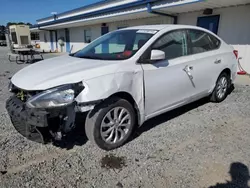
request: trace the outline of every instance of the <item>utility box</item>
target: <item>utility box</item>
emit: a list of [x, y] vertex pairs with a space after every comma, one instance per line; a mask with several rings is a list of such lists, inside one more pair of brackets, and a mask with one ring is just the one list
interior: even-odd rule
[[9, 30], [11, 41], [14, 47], [15, 48], [24, 47], [22, 46], [30, 45], [31, 43], [30, 29], [28, 25], [11, 25], [10, 27], [9, 25]]

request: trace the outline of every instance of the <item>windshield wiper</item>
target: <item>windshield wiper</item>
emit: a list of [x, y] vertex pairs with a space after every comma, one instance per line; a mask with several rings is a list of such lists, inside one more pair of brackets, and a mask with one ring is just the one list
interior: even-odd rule
[[94, 56], [79, 56], [79, 58], [93, 59], [103, 60], [103, 58]]

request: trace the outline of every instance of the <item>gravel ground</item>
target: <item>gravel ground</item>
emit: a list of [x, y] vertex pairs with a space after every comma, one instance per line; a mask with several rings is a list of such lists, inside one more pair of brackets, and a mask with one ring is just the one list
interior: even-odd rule
[[[6, 49], [0, 47], [0, 164], [0, 187], [104, 187], [126, 187], [130, 188], [149, 187], [164, 187], [168, 188], [177, 187], [193, 188], [208, 187], [231, 180], [229, 173], [230, 165], [235, 162], [239, 162], [249, 167], [250, 144], [250, 87], [245, 85], [237, 85], [233, 93], [221, 104], [208, 103], [203, 100], [162, 115], [149, 121], [137, 131], [133, 139], [123, 147], [114, 151], [106, 152], [99, 149], [86, 140], [84, 136], [75, 140], [76, 142], [69, 148], [59, 148], [52, 145], [42, 145], [30, 141], [18, 134], [11, 124], [5, 108], [5, 102], [9, 95], [7, 90], [8, 80], [14, 73], [25, 66], [7, 62]], [[234, 169], [234, 171], [240, 170], [244, 174], [244, 168]]]

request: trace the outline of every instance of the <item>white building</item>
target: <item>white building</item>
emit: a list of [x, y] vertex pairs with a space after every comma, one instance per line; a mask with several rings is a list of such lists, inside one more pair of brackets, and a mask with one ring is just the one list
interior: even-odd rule
[[[37, 20], [37, 25], [32, 26], [31, 31], [40, 33], [40, 45], [42, 50], [49, 51], [55, 51], [56, 49], [63, 52], [76, 51], [84, 47], [89, 42], [106, 33], [120, 28], [138, 25], [153, 24], [180, 24], [197, 25], [208, 29], [217, 34], [228, 43], [234, 46], [239, 52], [239, 56], [242, 57], [241, 64], [246, 70], [250, 72], [250, 0], [104, 0], [98, 3], [72, 10], [48, 17]], [[59, 38], [65, 42], [63, 46], [58, 44]]]

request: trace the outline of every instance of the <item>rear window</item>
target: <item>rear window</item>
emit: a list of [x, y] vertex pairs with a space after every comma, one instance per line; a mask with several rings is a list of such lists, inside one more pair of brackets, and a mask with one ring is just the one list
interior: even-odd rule
[[209, 51], [213, 50], [218, 49], [220, 45], [220, 41], [215, 37], [208, 33], [198, 30], [189, 30], [189, 35], [191, 42], [191, 48], [192, 54], [195, 54]]

